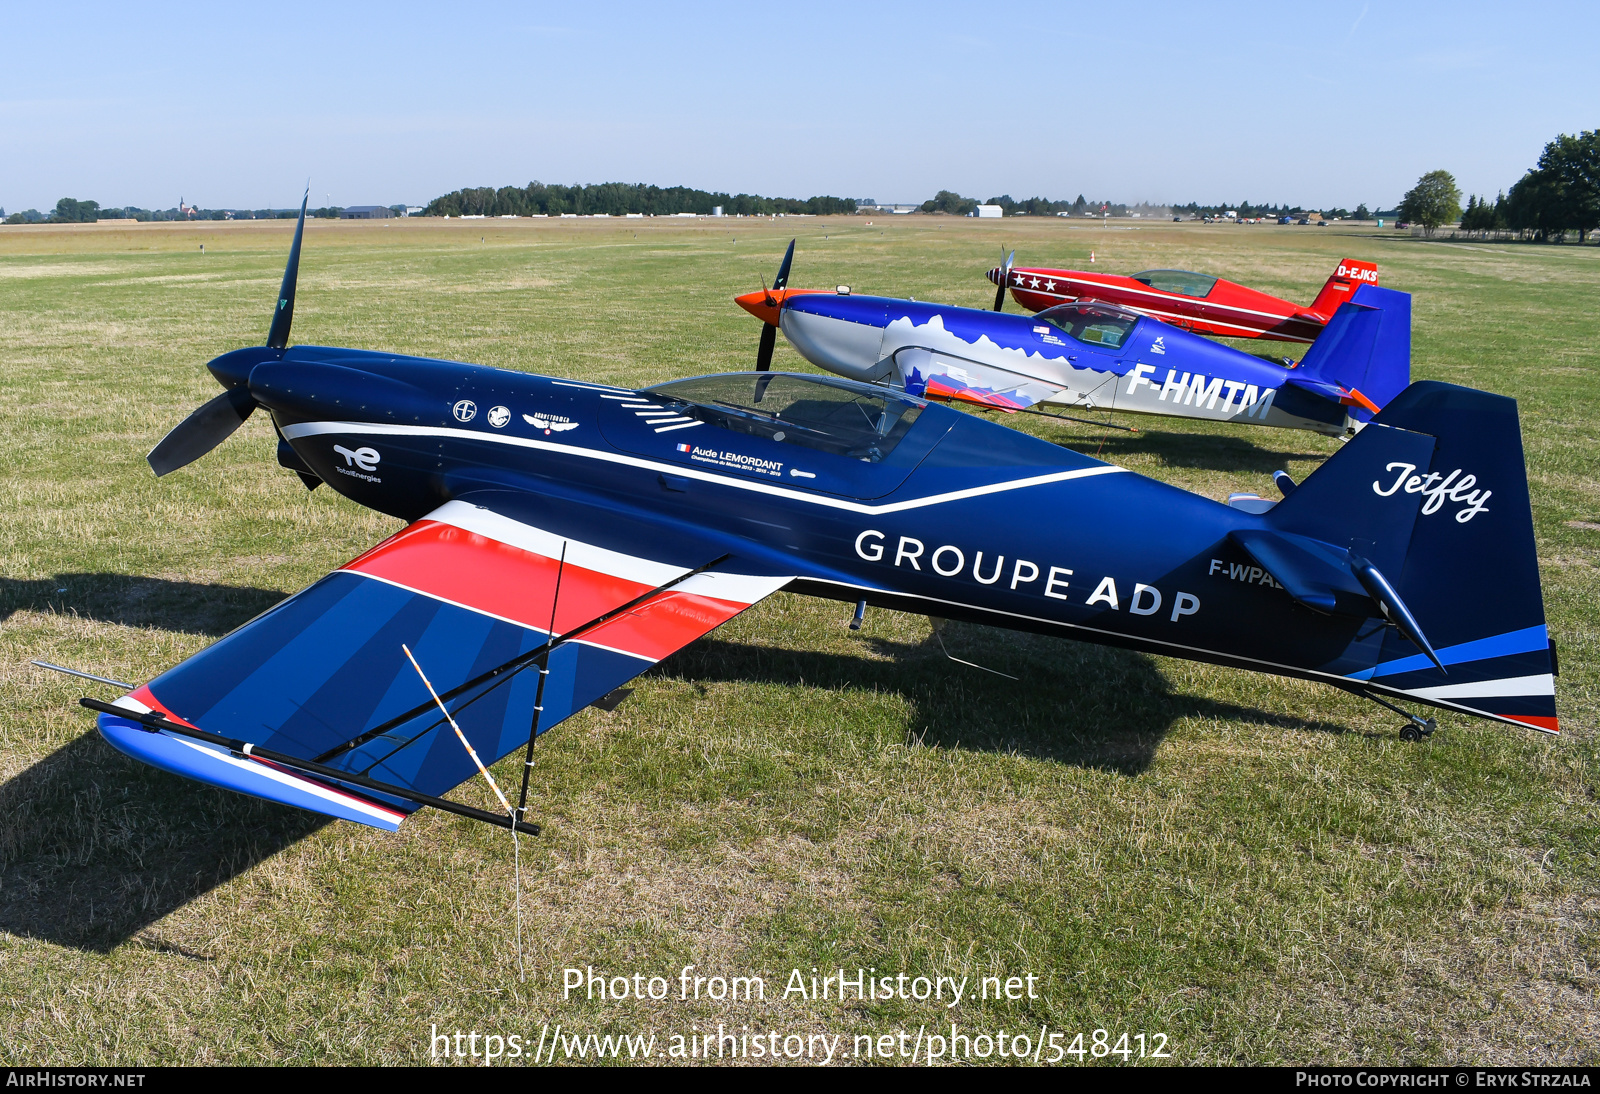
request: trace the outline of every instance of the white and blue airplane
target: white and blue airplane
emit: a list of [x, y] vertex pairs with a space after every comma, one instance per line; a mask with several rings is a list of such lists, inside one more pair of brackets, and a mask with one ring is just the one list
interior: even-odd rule
[[915, 395], [1012, 411], [1035, 409], [1097, 409], [1309, 430], [1341, 437], [1358, 429], [1410, 383], [1410, 294], [1365, 283], [1337, 311], [1301, 362], [1276, 361], [1241, 351], [1114, 304], [1084, 300], [1059, 305], [1030, 316], [851, 293], [847, 287], [825, 291], [786, 288], [794, 246], [791, 242], [773, 289], [742, 295], [736, 302], [765, 322], [756, 369], [769, 367], [776, 328], [810, 364], [851, 379], [892, 385]]

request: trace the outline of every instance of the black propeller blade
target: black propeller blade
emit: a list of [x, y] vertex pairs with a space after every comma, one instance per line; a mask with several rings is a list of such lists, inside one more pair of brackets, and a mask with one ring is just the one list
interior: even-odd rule
[[756, 372], [767, 372], [770, 368], [776, 340], [777, 327], [764, 323], [760, 338], [756, 363]]
[[772, 287], [775, 290], [786, 288], [795, 249], [796, 239], [791, 240]]
[[[249, 418], [256, 405], [246, 385], [240, 383], [207, 402], [169, 432], [146, 457], [157, 477], [163, 476], [198, 459], [223, 442]], [[286, 349], [292, 321], [299, 260], [309, 195], [308, 187], [303, 201], [266, 344], [269, 349]]]
[[993, 310], [997, 312], [1002, 311], [1011, 271], [1014, 263], [1015, 251], [1011, 251], [1009, 256], [1005, 256], [1004, 247], [1002, 246], [1003, 259]]
[[[777, 328], [770, 324], [764, 324], [759, 343], [756, 364], [756, 371], [765, 372], [770, 370], [776, 340]], [[796, 240], [792, 239], [787, 249], [772, 286], [772, 290], [768, 290], [768, 300], [772, 300], [769, 292], [786, 288], [794, 255]]]
[[157, 476], [163, 476], [196, 460], [220, 444], [239, 428], [255, 409], [255, 403], [247, 388], [240, 387], [227, 390], [201, 406], [167, 434], [149, 454], [147, 460]]
[[286, 348], [292, 322], [299, 261], [309, 194], [308, 188], [305, 194], [280, 289], [279, 297], [267, 337], [266, 346], [275, 349]]

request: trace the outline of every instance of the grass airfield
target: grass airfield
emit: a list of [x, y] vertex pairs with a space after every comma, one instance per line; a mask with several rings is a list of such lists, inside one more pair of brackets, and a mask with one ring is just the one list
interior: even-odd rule
[[[846, 605], [779, 594], [649, 672], [614, 714], [588, 710], [540, 738], [530, 813], [546, 830], [521, 844], [527, 982], [518, 981], [508, 833], [425, 810], [393, 836], [201, 787], [129, 761], [102, 742], [76, 698], [110, 690], [32, 669], [30, 657], [142, 682], [399, 528], [277, 467], [265, 414], [199, 463], [157, 482], [142, 457], [167, 429], [218, 390], [203, 364], [221, 351], [264, 340], [292, 222], [0, 228], [0, 441], [8, 470], [0, 558], [0, 1056], [3, 1064], [428, 1063], [431, 1027], [537, 1038], [543, 1022], [577, 1033], [685, 1033], [725, 1026], [845, 1037], [957, 1025], [965, 1032], [1164, 1033], [1173, 1063], [1600, 1063], [1600, 695], [1596, 689], [1600, 544], [1600, 399], [1593, 305], [1600, 290], [1600, 248], [1427, 243], [1369, 229], [854, 217], [779, 221], [427, 221], [308, 224], [293, 341], [389, 349], [623, 385], [751, 367], [759, 329], [730, 299], [771, 279], [790, 235], [800, 236], [792, 282], [987, 307], [1001, 243], [1025, 265], [1197, 268], [1308, 302], [1341, 256], [1377, 260], [1384, 284], [1414, 293], [1414, 376], [1479, 386], [1520, 400], [1547, 613], [1561, 654], [1559, 739], [1445, 713], [1431, 742], [1401, 743], [1394, 714], [1323, 686], [979, 627], [950, 625], [950, 653], [1021, 677], [1020, 684], [945, 661], [923, 618], [873, 610], [853, 635]], [[1212, 497], [1270, 487], [1279, 466], [1301, 479], [1338, 447], [1315, 435], [1123, 416], [1133, 434], [1018, 415], [1006, 423]], [[946, 976], [1037, 975], [1039, 999], [961, 1003], [783, 999], [791, 968]], [[665, 1002], [561, 1000], [563, 967], [672, 978], [688, 963], [701, 975], [766, 977], [766, 1003]], [[469, 782], [454, 796], [487, 808], [488, 789]], [[781, 338], [774, 368], [803, 367]]]

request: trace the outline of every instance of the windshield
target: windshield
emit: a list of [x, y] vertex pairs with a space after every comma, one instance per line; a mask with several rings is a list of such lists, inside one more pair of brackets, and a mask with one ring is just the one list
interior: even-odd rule
[[740, 433], [874, 463], [886, 457], [902, 439], [926, 405], [923, 401], [873, 386], [793, 374], [772, 373], [758, 374], [743, 373], [711, 376], [671, 382], [647, 389], [681, 414]]
[[1039, 313], [1034, 318], [1049, 323], [1080, 342], [1112, 349], [1121, 349], [1140, 317], [1136, 314], [1106, 305], [1093, 303], [1073, 303], [1056, 306]]
[[1218, 279], [1212, 276], [1181, 270], [1150, 270], [1132, 274], [1132, 279], [1160, 291], [1198, 298], [1206, 297], [1211, 291]]

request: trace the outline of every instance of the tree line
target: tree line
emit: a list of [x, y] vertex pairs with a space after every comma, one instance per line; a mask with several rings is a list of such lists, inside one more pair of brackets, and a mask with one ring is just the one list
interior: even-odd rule
[[[92, 223], [101, 219], [133, 219], [142, 222], [159, 222], [205, 220], [215, 221], [234, 220], [295, 219], [299, 212], [298, 207], [282, 209], [200, 209], [188, 206], [154, 210], [131, 206], [102, 208], [97, 201], [62, 198], [48, 215], [32, 209], [7, 215], [0, 208], [0, 218], [6, 224], [57, 223]], [[340, 218], [342, 207], [308, 208], [308, 216], [335, 219]], [[405, 206], [391, 206], [391, 211], [404, 212]]]
[[1460, 192], [1451, 173], [1441, 170], [1426, 173], [1401, 202], [1400, 218], [1420, 224], [1429, 237], [1440, 226], [1459, 221], [1459, 230], [1474, 234], [1509, 232], [1536, 242], [1563, 243], [1569, 231], [1577, 231], [1580, 245], [1600, 226], [1600, 129], [1560, 135], [1546, 145], [1535, 165], [1507, 191], [1500, 192], [1493, 201], [1470, 194], [1465, 209], [1460, 206]]
[[1472, 195], [1461, 215], [1460, 229], [1471, 232], [1511, 231], [1539, 242], [1563, 242], [1568, 231], [1577, 231], [1579, 244], [1587, 241], [1589, 233], [1600, 227], [1600, 129], [1572, 135], [1563, 134], [1546, 144], [1536, 164], [1506, 192], [1499, 193], [1493, 202]]
[[711, 192], [685, 187], [660, 187], [642, 184], [610, 183], [565, 186], [534, 181], [525, 186], [464, 188], [434, 199], [424, 208], [423, 216], [586, 215], [669, 215], [683, 213], [710, 215], [720, 205], [726, 215], [812, 214], [826, 215], [856, 212], [856, 200], [823, 195], [807, 199], [771, 198], [758, 195]]
[[[1307, 211], [1304, 206], [1284, 204], [1261, 204], [1245, 201], [1235, 203], [1205, 204], [1194, 202], [1183, 204], [1124, 203], [1108, 200], [1088, 200], [1082, 193], [1072, 200], [1054, 200], [1037, 196], [1021, 200], [1003, 194], [980, 204], [1001, 206], [1004, 216], [1028, 215], [1039, 216], [1066, 214], [1072, 216], [1099, 215], [1103, 213], [1109, 217], [1187, 215], [1194, 218], [1218, 217], [1231, 210], [1243, 218], [1274, 218], [1303, 215]], [[954, 191], [940, 190], [935, 197], [921, 203], [920, 212], [970, 215], [980, 203], [977, 199], [965, 197]], [[1339, 207], [1323, 207], [1321, 215], [1332, 218], [1366, 220], [1376, 215], [1363, 202], [1353, 211]]]

